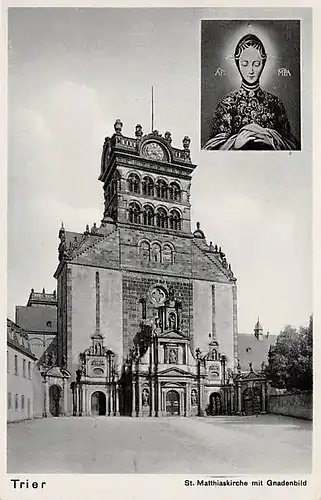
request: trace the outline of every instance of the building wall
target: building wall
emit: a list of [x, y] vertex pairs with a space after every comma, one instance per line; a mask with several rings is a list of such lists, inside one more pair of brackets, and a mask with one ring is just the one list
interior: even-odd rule
[[225, 354], [227, 357], [227, 367], [233, 368], [234, 364], [234, 320], [233, 313], [234, 315], [233, 301], [233, 285], [226, 283], [215, 283], [215, 323], [216, 337], [220, 347], [220, 352]]
[[200, 348], [204, 353], [208, 348], [209, 334], [212, 334], [212, 284], [213, 283], [201, 280], [193, 280], [193, 330], [194, 334], [193, 339], [193, 348]]
[[269, 395], [268, 402], [268, 409], [269, 413], [282, 415], [312, 420], [313, 416], [313, 392], [301, 392], [294, 394], [285, 394]]
[[209, 334], [215, 334], [216, 338], [219, 343], [219, 348], [221, 353], [227, 355], [227, 366], [233, 367], [234, 361], [234, 352], [235, 344], [234, 340], [235, 320], [234, 315], [232, 285], [228, 283], [215, 283], [202, 280], [194, 280], [193, 284], [194, 296], [193, 310], [194, 308], [193, 321], [194, 341], [195, 347], [199, 347], [203, 352], [207, 349], [209, 338]]
[[[7, 350], [7, 418], [8, 422], [23, 420], [29, 418], [33, 418], [33, 380], [34, 360], [27, 355], [8, 345]], [[25, 372], [23, 372], [23, 361], [25, 361]], [[17, 360], [17, 366], [15, 363], [15, 355]]]
[[[192, 334], [193, 328], [193, 286], [190, 279], [179, 278], [175, 278], [171, 276], [160, 276], [152, 274], [123, 271], [123, 329], [124, 355], [126, 355], [132, 345], [133, 340], [135, 336], [139, 331], [139, 326], [142, 318], [140, 312], [140, 307], [139, 300], [142, 298], [148, 299], [148, 292], [151, 287], [156, 284], [163, 284], [168, 289], [173, 287], [176, 298], [182, 302], [181, 319], [181, 327], [183, 332]], [[147, 299], [146, 308], [147, 319], [154, 320], [156, 316], [156, 311]]]
[[[179, 276], [190, 277], [191, 273], [191, 240], [189, 237], [179, 236], [166, 230], [154, 230], [135, 228], [125, 228], [121, 230], [120, 241], [121, 246], [120, 250], [122, 267], [132, 270], [151, 272], [167, 275], [175, 275]], [[154, 244], [159, 244], [162, 252], [163, 245], [168, 244], [173, 248], [173, 257], [172, 262], [165, 261], [162, 254], [160, 260], [155, 262], [152, 255]], [[150, 245], [151, 253], [150, 259], [144, 258], [140, 253], [140, 244], [145, 241]]]
[[91, 344], [91, 337], [96, 331], [96, 272], [99, 272], [100, 290], [100, 333], [105, 336], [105, 345], [109, 348], [116, 351], [121, 360], [122, 348], [122, 312], [121, 289], [121, 273], [118, 271], [86, 266], [73, 265], [71, 271], [72, 275], [71, 308], [72, 340], [72, 364], [71, 369], [73, 376], [78, 365], [79, 354], [88, 348]]

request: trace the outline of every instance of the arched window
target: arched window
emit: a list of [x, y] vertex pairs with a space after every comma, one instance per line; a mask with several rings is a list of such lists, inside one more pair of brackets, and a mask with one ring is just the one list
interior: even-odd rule
[[161, 179], [157, 181], [156, 188], [156, 196], [163, 199], [167, 199], [168, 195], [168, 186], [166, 182], [163, 180]]
[[177, 201], [181, 201], [181, 191], [180, 186], [176, 183], [174, 182], [170, 184], [169, 191], [169, 196], [171, 200]]
[[169, 244], [165, 244], [163, 247], [163, 253], [162, 251], [163, 259], [163, 263], [167, 263], [171, 264], [173, 261], [172, 249]]
[[140, 208], [138, 204], [134, 202], [131, 202], [129, 206], [129, 222], [132, 223], [140, 223]]
[[151, 261], [154, 263], [160, 263], [161, 261], [161, 248], [159, 244], [158, 243], [154, 243], [152, 246], [151, 251]]
[[136, 194], [140, 193], [140, 180], [137, 174], [131, 173], [133, 174], [130, 174], [127, 180], [127, 186], [129, 191]]
[[146, 300], [143, 298], [142, 298], [139, 300], [141, 312], [141, 319], [146, 319]]
[[181, 218], [180, 213], [176, 210], [172, 210], [170, 213], [170, 229], [179, 230], [181, 230]]
[[143, 212], [143, 224], [149, 226], [155, 225], [154, 224], [154, 211], [152, 207], [147, 205], [147, 206], [144, 207]]
[[140, 244], [139, 249], [140, 257], [143, 262], [149, 262], [150, 260], [150, 246], [148, 241], [142, 241]]
[[142, 182], [142, 194], [148, 196], [154, 196], [154, 183], [152, 178], [148, 177], [144, 177], [143, 181]]
[[157, 210], [156, 217], [156, 225], [161, 228], [168, 228], [168, 218], [166, 210], [164, 208], [160, 208]]

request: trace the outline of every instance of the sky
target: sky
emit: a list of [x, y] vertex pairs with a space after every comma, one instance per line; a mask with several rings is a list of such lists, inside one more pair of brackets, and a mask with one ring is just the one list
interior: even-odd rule
[[[53, 275], [57, 265], [58, 233], [62, 220], [67, 230], [83, 232], [87, 223], [100, 222], [103, 211], [103, 190], [98, 179], [102, 146], [105, 137], [113, 134], [113, 124], [118, 117], [123, 121], [123, 135], [134, 136], [135, 124], [141, 123], [145, 132], [149, 132], [151, 119], [150, 90], [154, 85], [155, 105], [155, 127], [162, 133], [172, 131], [173, 146], [181, 147], [182, 138], [187, 134], [191, 139], [191, 160], [198, 165], [193, 175], [191, 195], [193, 227], [199, 220], [208, 240], [222, 247], [238, 281], [238, 323], [240, 332], [252, 333], [258, 315], [265, 330], [276, 334], [287, 324], [298, 326], [307, 322], [312, 310], [312, 230], [311, 211], [312, 183], [311, 144], [308, 125], [304, 131], [302, 152], [220, 152], [200, 151], [200, 20], [224, 13], [208, 9], [21, 9], [9, 9], [8, 106], [8, 316], [13, 319], [15, 306], [26, 304], [31, 289], [51, 291], [57, 287]], [[308, 124], [310, 105], [303, 102], [304, 121]], [[303, 80], [306, 89], [309, 82]]]

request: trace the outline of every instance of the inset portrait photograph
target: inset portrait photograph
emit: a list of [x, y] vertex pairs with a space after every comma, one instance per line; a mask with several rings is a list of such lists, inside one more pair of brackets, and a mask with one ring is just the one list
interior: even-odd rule
[[300, 20], [274, 20], [202, 20], [201, 25], [201, 149], [206, 150], [301, 150], [300, 76]]

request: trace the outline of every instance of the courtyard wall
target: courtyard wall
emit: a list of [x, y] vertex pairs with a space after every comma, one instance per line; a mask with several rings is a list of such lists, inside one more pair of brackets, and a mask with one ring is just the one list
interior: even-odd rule
[[268, 412], [273, 414], [277, 414], [305, 419], [312, 420], [313, 416], [313, 398], [312, 391], [308, 391], [306, 392], [289, 393], [277, 394], [270, 394], [268, 400]]

